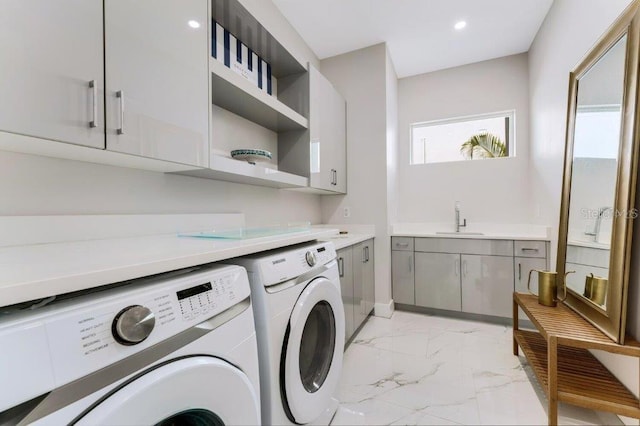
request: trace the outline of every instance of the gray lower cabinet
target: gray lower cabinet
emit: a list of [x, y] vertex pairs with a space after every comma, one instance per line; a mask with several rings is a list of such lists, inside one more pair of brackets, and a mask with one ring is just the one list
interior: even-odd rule
[[373, 239], [352, 246], [344, 248], [337, 252], [338, 267], [340, 276], [342, 297], [345, 311], [345, 341], [348, 341], [373, 310], [375, 301], [375, 276], [373, 256], [374, 252], [374, 246]]
[[503, 317], [509, 317], [512, 313], [512, 298], [514, 277], [513, 270], [513, 257], [480, 255], [466, 255], [461, 255], [461, 275], [462, 311], [471, 313]]
[[337, 251], [337, 257], [339, 273], [341, 285], [341, 291], [345, 314], [345, 341], [355, 332], [354, 320], [355, 311], [354, 296], [354, 289], [352, 255], [352, 247], [348, 247], [341, 250]]
[[354, 284], [355, 320], [355, 328], [357, 329], [366, 319], [373, 309], [374, 305], [374, 280], [373, 245], [373, 240], [368, 240], [353, 246]]
[[393, 250], [391, 254], [392, 256], [391, 262], [392, 272], [392, 296], [395, 303], [409, 304], [411, 305], [415, 304], [414, 261], [414, 251], [399, 251]]
[[[516, 292], [527, 292], [527, 286], [530, 270], [547, 270], [547, 262], [545, 258], [516, 257], [514, 260], [515, 279], [514, 284], [514, 288]], [[538, 292], [538, 275], [534, 272], [531, 276], [531, 291], [537, 294]]]
[[[427, 238], [393, 237], [391, 245], [392, 249], [392, 278], [393, 298], [396, 303], [414, 305], [422, 307], [508, 318], [512, 316], [512, 291], [525, 291], [528, 274], [531, 269], [548, 269], [548, 242], [533, 240], [520, 241], [464, 238]], [[533, 281], [532, 290], [537, 292], [537, 282]]]
[[460, 255], [458, 254], [415, 252], [415, 304], [419, 306], [456, 311], [461, 311], [460, 262]]

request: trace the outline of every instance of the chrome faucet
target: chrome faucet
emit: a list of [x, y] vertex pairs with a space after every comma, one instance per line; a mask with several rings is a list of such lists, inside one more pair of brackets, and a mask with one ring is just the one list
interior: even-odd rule
[[460, 203], [456, 200], [455, 207], [455, 221], [454, 219], [455, 226], [455, 231], [456, 233], [460, 232], [460, 228], [462, 227], [466, 227], [466, 219], [467, 218], [463, 219], [463, 223], [460, 223]]
[[607, 211], [613, 211], [613, 207], [602, 207], [598, 209], [598, 213], [593, 231], [589, 232], [585, 232], [585, 235], [592, 236], [594, 242], [598, 242], [599, 235], [601, 226], [602, 220], [604, 216]]

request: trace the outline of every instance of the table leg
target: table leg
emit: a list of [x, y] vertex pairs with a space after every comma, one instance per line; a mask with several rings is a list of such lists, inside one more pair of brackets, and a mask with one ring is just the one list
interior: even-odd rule
[[518, 331], [519, 327], [518, 310], [518, 305], [515, 300], [515, 298], [513, 298], [513, 349], [513, 353], [516, 357], [517, 356], [519, 355], [519, 351], [518, 344], [515, 337], [515, 332]]
[[557, 338], [554, 336], [549, 336], [547, 344], [547, 348], [548, 388], [548, 398], [549, 402], [548, 409], [548, 425], [558, 425], [558, 399], [557, 392], [558, 394], [557, 383]]

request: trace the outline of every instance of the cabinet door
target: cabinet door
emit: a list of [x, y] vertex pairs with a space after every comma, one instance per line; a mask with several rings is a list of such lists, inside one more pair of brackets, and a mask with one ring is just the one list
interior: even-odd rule
[[392, 251], [392, 296], [395, 303], [415, 305], [414, 266], [414, 253], [411, 251]]
[[354, 289], [352, 248], [350, 247], [337, 251], [337, 258], [340, 278], [342, 298], [345, 312], [345, 342], [352, 336], [355, 330], [354, 323]]
[[99, 0], [1, 0], [0, 5], [0, 55], [2, 59], [0, 85], [0, 130], [25, 135], [100, 148], [105, 148], [103, 113], [103, 2]]
[[334, 191], [341, 193], [347, 193], [346, 142], [346, 102], [338, 92], [331, 86], [331, 92], [332, 100], [331, 117], [328, 124], [331, 126], [331, 139], [332, 143], [331, 158], [326, 160], [333, 164], [334, 174]]
[[354, 326], [356, 329], [362, 324], [373, 309], [374, 305], [374, 273], [373, 250], [373, 243], [371, 239], [362, 243], [353, 246], [354, 288], [354, 301], [355, 305]]
[[364, 285], [363, 293], [363, 297], [365, 301], [365, 311], [366, 317], [373, 312], [375, 305], [375, 277], [374, 254], [374, 244], [373, 240], [364, 241], [365, 261], [363, 264], [363, 287]]
[[121, 0], [104, 2], [105, 10], [107, 141], [107, 149], [142, 156], [197, 166], [207, 166], [209, 108], [208, 41], [207, 31], [208, 25], [207, 0]]
[[415, 304], [419, 306], [457, 311], [461, 310], [460, 254], [430, 253], [415, 252]]
[[309, 65], [310, 93], [310, 110], [309, 114], [311, 166], [310, 175], [310, 187], [336, 192], [346, 192], [346, 105], [344, 100], [329, 81], [317, 70]]
[[466, 312], [503, 317], [512, 317], [512, 298], [514, 278], [513, 263], [513, 257], [474, 255], [461, 255], [462, 263], [462, 311]]
[[[519, 292], [527, 293], [527, 283], [529, 276], [529, 271], [534, 270], [547, 270], [546, 259], [542, 258], [516, 257], [514, 259], [515, 274], [514, 287], [514, 291]], [[536, 294], [538, 294], [538, 275], [534, 272], [531, 276], [531, 291]]]
[[364, 279], [365, 281], [364, 272], [365, 272], [364, 265], [366, 257], [366, 253], [363, 244], [361, 243], [353, 246], [353, 269], [354, 299], [354, 329], [358, 328], [366, 318], [367, 314], [364, 312], [366, 311], [364, 299]]

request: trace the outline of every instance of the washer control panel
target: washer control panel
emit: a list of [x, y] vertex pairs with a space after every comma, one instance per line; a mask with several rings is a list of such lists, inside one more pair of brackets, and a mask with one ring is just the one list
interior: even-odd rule
[[147, 348], [217, 315], [249, 297], [250, 289], [247, 274], [243, 268], [235, 266], [215, 266], [182, 273], [177, 273], [140, 280], [129, 285], [86, 296], [63, 307], [52, 306], [46, 315], [34, 319], [45, 326], [56, 383], [66, 383]]
[[220, 303], [231, 302], [237, 299], [232, 280], [230, 276], [222, 276], [208, 282], [178, 291], [176, 294], [180, 309], [180, 313], [183, 320], [190, 321], [207, 315], [216, 310]]
[[241, 258], [235, 261], [244, 266], [252, 272], [260, 272], [261, 278], [264, 286], [272, 286], [298, 277], [313, 269], [329, 263], [336, 258], [336, 254], [335, 247], [332, 242], [318, 242], [284, 250], [278, 250], [256, 262], [252, 258], [246, 259]]

